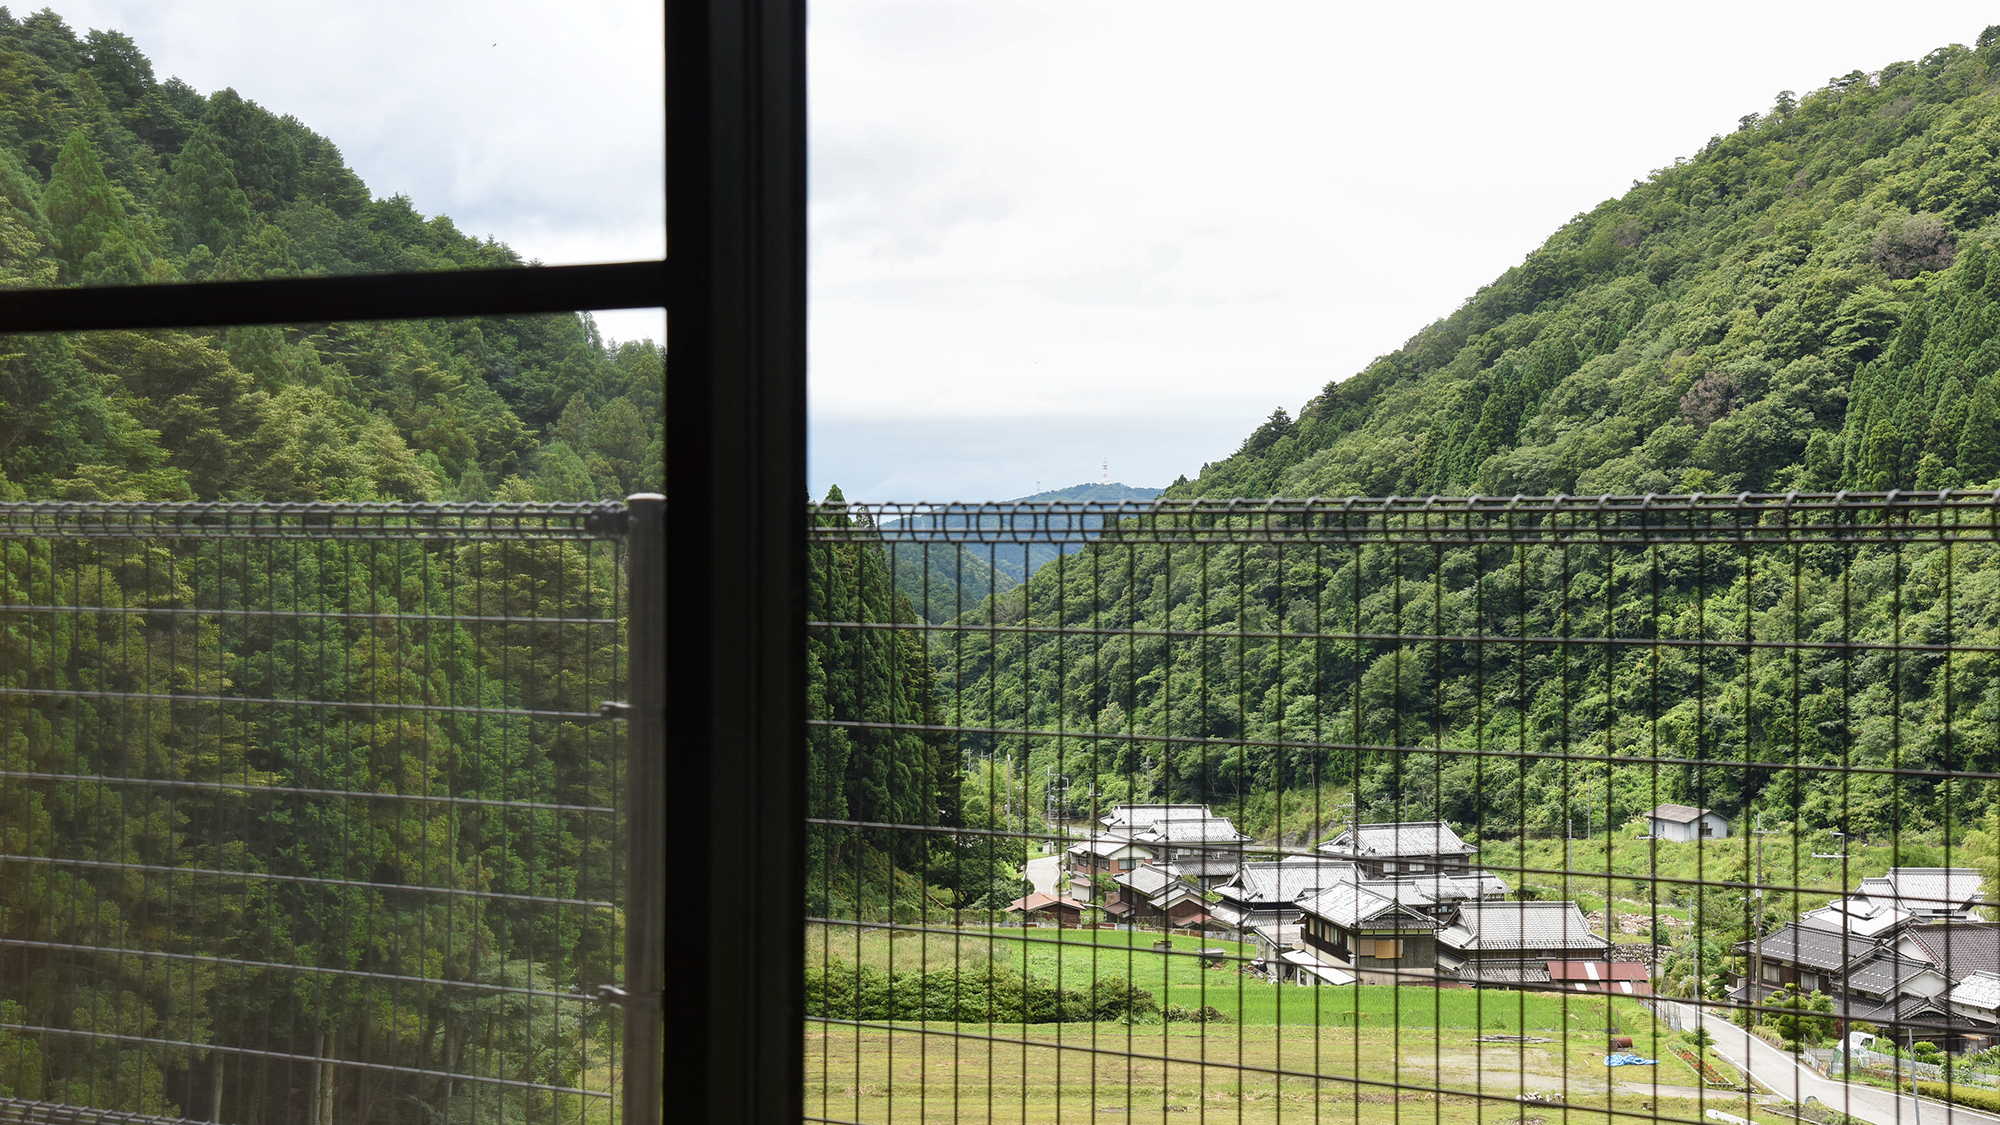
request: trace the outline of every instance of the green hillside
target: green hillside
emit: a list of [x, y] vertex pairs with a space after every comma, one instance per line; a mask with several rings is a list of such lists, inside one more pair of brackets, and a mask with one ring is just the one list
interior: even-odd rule
[[[1862, 772], [1561, 763], [1546, 754], [1984, 771], [2000, 763], [1989, 658], [1918, 659], [1825, 646], [1798, 655], [1737, 644], [1571, 659], [1556, 647], [1389, 641], [1394, 634], [1628, 636], [1655, 603], [1660, 637], [2000, 643], [2000, 557], [1989, 547], [1756, 556], [1686, 547], [1615, 553], [1598, 548], [1291, 549], [1132, 544], [1041, 573], [991, 607], [992, 618], [1025, 631], [961, 634], [934, 661], [963, 724], [1053, 733], [972, 743], [974, 750], [1023, 756], [1030, 779], [1053, 767], [1110, 802], [1126, 799], [1214, 800], [1254, 828], [1274, 825], [1275, 794], [1353, 793], [1363, 819], [1443, 816], [1489, 840], [1560, 832], [1567, 807], [1587, 800], [1617, 823], [1664, 799], [1767, 814], [1774, 822], [1938, 844], [1992, 804], [1989, 788]], [[1969, 49], [1956, 45], [1791, 95], [1572, 222], [1463, 305], [1360, 373], [1325, 387], [1294, 418], [1279, 410], [1230, 457], [1169, 488], [1168, 497], [1615, 493], [1990, 487], [2000, 478], [2000, 28]], [[1301, 746], [1413, 747], [1405, 753]]]
[[[964, 529], [973, 518], [967, 515], [914, 516], [910, 524], [917, 532], [917, 540], [891, 538], [888, 543], [897, 585], [920, 615], [936, 625], [978, 608], [985, 598], [1009, 592], [1035, 572], [1060, 556], [1081, 550], [1084, 542], [998, 542], [954, 544], [925, 542], [927, 531]], [[1128, 486], [1120, 483], [1100, 484], [1086, 483], [1004, 502], [1010, 504], [1147, 502], [1160, 495], [1163, 489]], [[1057, 529], [1093, 532], [1101, 525], [1101, 516], [1081, 516], [1077, 527]], [[996, 515], [977, 517], [979, 526], [998, 529], [1007, 521]]]

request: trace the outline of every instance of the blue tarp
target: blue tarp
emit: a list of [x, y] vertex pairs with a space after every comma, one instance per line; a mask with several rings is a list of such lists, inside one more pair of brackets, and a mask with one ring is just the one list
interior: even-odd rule
[[1605, 1064], [1609, 1067], [1641, 1065], [1656, 1065], [1657, 1060], [1644, 1058], [1634, 1054], [1624, 1053], [1605, 1055]]

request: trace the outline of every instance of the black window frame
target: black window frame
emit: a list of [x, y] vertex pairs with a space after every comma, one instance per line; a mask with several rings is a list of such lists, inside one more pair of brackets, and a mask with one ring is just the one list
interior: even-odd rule
[[657, 996], [637, 997], [657, 1038], [650, 1072], [627, 1075], [625, 1121], [637, 1125], [662, 1121], [665, 1060], [673, 1058], [676, 1120], [795, 1122], [802, 1118], [803, 782], [797, 759], [804, 735], [805, 573], [805, 12], [803, 0], [664, 0], [668, 257], [626, 263], [0, 292], [0, 334], [428, 318], [653, 307], [668, 309], [666, 634], [662, 711], [675, 717], [663, 751], [680, 801], [653, 814], [672, 818], [674, 839], [700, 842], [666, 868], [677, 910], [657, 956], [665, 986]]

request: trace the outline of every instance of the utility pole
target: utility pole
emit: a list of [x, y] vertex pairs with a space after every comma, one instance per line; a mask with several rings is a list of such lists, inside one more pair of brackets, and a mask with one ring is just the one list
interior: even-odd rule
[[1573, 903], [1573, 895], [1570, 884], [1571, 874], [1574, 869], [1573, 851], [1574, 837], [1573, 813], [1565, 806], [1565, 836], [1564, 885], [1563, 891], [1564, 899]]
[[[1763, 987], [1761, 950], [1763, 915], [1762, 903], [1763, 895], [1764, 843], [1762, 838], [1770, 833], [1763, 827], [1761, 813], [1758, 813], [1753, 834], [1756, 838], [1756, 868], [1750, 899], [1750, 905], [1753, 915], [1752, 967], [1752, 986], [1748, 994], [1754, 1004], [1759, 1002], [1760, 991]], [[1754, 1010], [1748, 1013], [1749, 1023], [1753, 1026], [1762, 1022], [1758, 1013]]]

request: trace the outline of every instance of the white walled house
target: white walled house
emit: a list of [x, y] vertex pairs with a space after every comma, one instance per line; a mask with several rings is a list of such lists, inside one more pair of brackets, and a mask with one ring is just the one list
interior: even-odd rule
[[1669, 803], [1659, 805], [1646, 814], [1648, 833], [1655, 838], [1677, 842], [1684, 842], [1728, 838], [1728, 823], [1722, 816], [1707, 809]]

